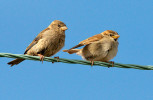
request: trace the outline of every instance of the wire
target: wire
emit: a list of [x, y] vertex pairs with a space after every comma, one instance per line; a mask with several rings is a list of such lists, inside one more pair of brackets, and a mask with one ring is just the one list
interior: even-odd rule
[[[59, 60], [57, 61], [57, 59], [49, 57], [45, 57], [44, 60], [45, 61], [49, 62], [61, 62], [71, 64], [78, 64], [87, 65], [91, 65], [90, 61], [80, 60], [73, 59], [69, 59], [59, 58]], [[38, 56], [34, 56], [19, 54], [4, 53], [0, 53], [0, 57], [16, 58], [22, 58], [28, 60], [33, 60], [40, 61], [40, 57]], [[113, 67], [124, 68], [130, 68], [144, 70], [153, 70], [153, 66], [151, 65], [144, 66], [140, 65], [130, 64], [126, 64], [114, 63], [114, 66]], [[94, 61], [94, 66], [99, 66], [108, 67], [112, 67], [112, 66], [112, 64], [104, 62], [96, 61]]]

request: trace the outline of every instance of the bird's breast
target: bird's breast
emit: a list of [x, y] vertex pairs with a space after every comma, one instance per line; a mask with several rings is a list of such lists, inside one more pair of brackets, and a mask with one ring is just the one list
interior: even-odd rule
[[118, 51], [118, 42], [114, 42], [116, 43], [113, 43], [111, 48], [112, 49], [108, 50], [107, 56], [103, 59], [106, 61], [109, 61], [115, 57]]
[[45, 48], [47, 48], [46, 53], [45, 51], [45, 56], [51, 56], [55, 54], [60, 50], [62, 49], [65, 43], [65, 36], [54, 36], [54, 38], [50, 38], [48, 37], [44, 40], [46, 40], [46, 44], [47, 44]]

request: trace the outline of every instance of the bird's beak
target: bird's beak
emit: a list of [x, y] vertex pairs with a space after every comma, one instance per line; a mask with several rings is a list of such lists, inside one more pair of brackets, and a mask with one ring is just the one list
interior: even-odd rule
[[117, 35], [111, 36], [115, 39], [117, 39], [121, 36]]
[[62, 29], [61, 30], [65, 31], [65, 30], [69, 29], [65, 26], [64, 26], [60, 28]]

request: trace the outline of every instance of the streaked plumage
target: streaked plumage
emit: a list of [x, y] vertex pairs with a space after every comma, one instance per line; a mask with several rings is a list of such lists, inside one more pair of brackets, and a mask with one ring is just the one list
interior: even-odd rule
[[[40, 56], [40, 58], [42, 61], [44, 56], [45, 56], [49, 57], [54, 55], [55, 54], [64, 46], [65, 40], [65, 30], [67, 30], [67, 29], [66, 25], [62, 22], [58, 20], [56, 20], [52, 22], [48, 27], [38, 34], [38, 35], [26, 49], [24, 53], [25, 55]], [[20, 59], [18, 58], [14, 60], [8, 63], [8, 64], [12, 66], [19, 63], [25, 59]]]
[[[68, 52], [70, 54], [76, 53], [80, 55], [86, 60], [91, 61], [93, 64], [93, 61], [98, 61], [107, 62], [109, 61], [116, 56], [118, 49], [118, 42], [117, 40], [119, 37], [118, 33], [114, 31], [110, 30], [107, 30], [99, 34], [93, 36], [87, 39], [82, 41], [77, 45], [68, 50], [63, 50], [64, 52]], [[85, 46], [81, 49], [74, 49], [81, 46]]]

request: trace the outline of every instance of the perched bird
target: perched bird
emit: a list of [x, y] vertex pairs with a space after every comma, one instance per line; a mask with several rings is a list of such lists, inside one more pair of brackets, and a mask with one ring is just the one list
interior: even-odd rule
[[[65, 24], [62, 21], [56, 20], [52, 22], [47, 28], [40, 32], [37, 36], [26, 49], [24, 53], [25, 55], [40, 56], [40, 60], [43, 61], [44, 56], [45, 56], [49, 57], [54, 55], [55, 54], [64, 46], [65, 40], [65, 30], [67, 30], [68, 29]], [[18, 58], [10, 62], [7, 63], [12, 66], [15, 65], [16, 65], [25, 60], [26, 59]]]
[[[68, 52], [70, 54], [77, 53], [77, 54], [82, 56], [85, 60], [91, 61], [91, 67], [94, 63], [94, 61], [99, 61], [112, 63], [112, 67], [114, 62], [110, 61], [110, 60], [116, 56], [118, 49], [118, 38], [120, 37], [117, 32], [111, 30], [107, 30], [99, 34], [93, 36], [87, 39], [82, 41], [77, 45], [68, 50], [63, 50], [64, 52]], [[85, 46], [81, 49], [74, 49], [81, 46]]]

